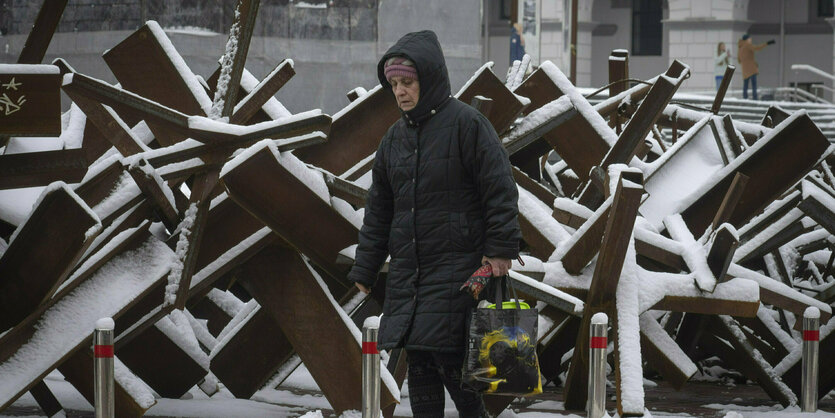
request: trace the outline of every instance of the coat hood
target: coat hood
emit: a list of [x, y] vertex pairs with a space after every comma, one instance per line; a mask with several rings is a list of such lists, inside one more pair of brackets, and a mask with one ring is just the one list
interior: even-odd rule
[[402, 112], [407, 122], [413, 122], [421, 123], [430, 117], [443, 105], [447, 102], [451, 95], [450, 83], [442, 49], [435, 33], [428, 30], [409, 33], [400, 38], [384, 55], [378, 63], [378, 77], [382, 87], [391, 91], [391, 85], [386, 79], [384, 73], [384, 64], [387, 59], [397, 56], [406, 57], [415, 63], [420, 87], [420, 95], [417, 106], [407, 112]]

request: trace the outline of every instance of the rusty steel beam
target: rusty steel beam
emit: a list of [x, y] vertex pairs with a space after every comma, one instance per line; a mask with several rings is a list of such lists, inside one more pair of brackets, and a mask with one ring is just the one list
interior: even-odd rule
[[[360, 344], [340, 317], [332, 296], [327, 294], [328, 290], [309, 265], [294, 249], [279, 245], [273, 245], [266, 248], [249, 263], [245, 274], [251, 294], [259, 296], [263, 308], [269, 311], [312, 375], [336, 413], [361, 408], [361, 353]], [[396, 402], [385, 384], [381, 384], [381, 408]], [[288, 280], [274, 280], [275, 267], [279, 266]], [[338, 351], [331, 348], [340, 347]]]
[[681, 214], [691, 231], [703, 231], [708, 226], [720, 206], [737, 172], [743, 173], [750, 178], [728, 222], [739, 228], [752, 217], [802, 178], [819, 160], [830, 144], [808, 115], [802, 114], [778, 126], [769, 138], [760, 140], [756, 148], [752, 148], [738, 158], [744, 158], [741, 162], [725, 170], [722, 177], [705, 193], [690, 204]]
[[18, 58], [18, 64], [40, 64], [47, 51], [49, 45], [65, 8], [69, 0], [44, 0], [29, 34]]
[[723, 77], [713, 103], [711, 107], [711, 112], [714, 114], [718, 114], [734, 73], [736, 67], [732, 65], [728, 65], [725, 70]]
[[472, 103], [475, 97], [480, 96], [491, 99], [493, 104], [486, 111], [482, 112], [492, 124], [497, 133], [502, 133], [506, 131], [525, 107], [513, 93], [498, 78], [490, 68], [484, 67], [474, 76], [473, 81], [468, 85], [466, 89], [456, 96], [458, 100], [468, 104]]
[[271, 72], [251, 91], [238, 102], [234, 111], [230, 118], [230, 123], [237, 124], [246, 124], [261, 108], [275, 93], [295, 75], [295, 71], [293, 66], [289, 60], [284, 60]]
[[327, 144], [317, 145], [300, 150], [295, 153], [301, 160], [326, 170], [336, 175], [340, 175], [371, 154], [375, 152], [386, 130], [401, 116], [393, 95], [390, 90], [385, 89], [380, 86], [372, 90], [335, 115]]
[[69, 184], [79, 182], [87, 172], [88, 163], [84, 149], [64, 149], [59, 150], [0, 155], [0, 190], [29, 187], [44, 186], [56, 181], [63, 181]]
[[[628, 86], [628, 81], [624, 81], [629, 78], [628, 51], [624, 50], [613, 50], [608, 58], [609, 93], [609, 97], [614, 97], [626, 90]], [[620, 116], [616, 112], [610, 119], [609, 126], [615, 129], [619, 135], [621, 131]]]
[[[195, 76], [191, 72], [181, 73], [182, 67], [178, 67], [173, 61], [183, 59], [174, 51], [168, 51], [163, 45], [169, 43], [168, 39], [159, 40], [156, 36], [165, 36], [156, 23], [152, 22], [144, 25], [118, 44], [104, 53], [103, 58], [123, 89], [134, 93], [152, 102], [188, 115], [205, 115], [206, 111], [189, 86], [191, 79]], [[146, 120], [161, 145], [165, 146], [182, 141], [189, 135], [182, 132], [171, 131], [165, 127], [159, 125], [156, 120]], [[168, 52], [173, 52], [176, 56], [169, 56]], [[203, 97], [204, 103], [209, 97]], [[167, 80], [160, 84], [159, 80]], [[115, 108], [119, 113], [121, 108]]]
[[235, 43], [233, 56], [224, 55], [222, 59], [232, 61], [223, 63], [220, 78], [224, 80], [226, 88], [222, 95], [216, 93], [213, 107], [218, 107], [222, 104], [218, 117], [228, 117], [232, 116], [235, 105], [247, 55], [261, 0], [238, 0], [233, 25], [230, 31], [228, 44]]
[[[620, 178], [616, 192], [613, 197], [613, 204], [608, 218], [598, 259], [586, 302], [582, 320], [565, 386], [564, 398], [567, 409], [582, 410], [585, 406], [587, 395], [589, 359], [588, 355], [589, 335], [584, 331], [588, 329], [593, 315], [598, 312], [605, 312], [610, 315], [615, 314], [616, 292], [629, 241], [622, 238], [632, 231], [643, 191], [643, 187], [633, 184], [626, 184]], [[616, 329], [616, 315], [612, 321]]]
[[0, 332], [13, 327], [29, 315], [48, 299], [69, 275], [70, 271], [100, 230], [100, 224], [87, 206], [80, 202], [76, 195], [65, 186], [48, 191], [25, 223], [19, 227], [15, 238], [0, 258]]
[[[328, 203], [318, 196], [304, 183], [287, 170], [268, 147], [264, 147], [223, 175], [222, 180], [231, 198], [263, 222], [293, 246], [307, 256], [330, 276], [329, 285], [347, 289], [353, 287], [346, 279], [349, 267], [335, 263], [340, 250], [357, 243], [358, 229], [343, 217]], [[342, 293], [334, 290], [334, 294]]]

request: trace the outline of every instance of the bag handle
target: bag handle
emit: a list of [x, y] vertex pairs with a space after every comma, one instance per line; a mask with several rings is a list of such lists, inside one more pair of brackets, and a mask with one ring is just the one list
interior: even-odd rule
[[503, 302], [505, 301], [504, 294], [504, 287], [507, 285], [512, 292], [516, 305], [516, 309], [522, 310], [521, 305], [515, 289], [512, 284], [512, 280], [510, 280], [508, 275], [504, 275], [499, 278], [500, 280], [496, 287], [496, 293], [495, 304], [499, 310], [503, 309]]

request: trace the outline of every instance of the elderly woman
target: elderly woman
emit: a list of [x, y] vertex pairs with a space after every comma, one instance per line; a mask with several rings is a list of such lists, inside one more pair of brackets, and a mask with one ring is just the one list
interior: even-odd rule
[[391, 255], [378, 343], [381, 349], [405, 348], [408, 358], [408, 381], [411, 407], [415, 417], [443, 417], [445, 386], [462, 418], [487, 416], [480, 394], [461, 390], [461, 373], [465, 350], [467, 316], [477, 303], [472, 295], [460, 290], [471, 274], [483, 264], [490, 264], [496, 277], [506, 274], [518, 252], [521, 235], [518, 223], [517, 191], [508, 157], [489, 121], [478, 111], [452, 97], [444, 56], [436, 36], [431, 30], [406, 34], [383, 56], [378, 65], [378, 76], [383, 87], [391, 89], [403, 116], [383, 136], [372, 169], [372, 184], [369, 192], [354, 265], [348, 277], [362, 292], [369, 292], [387, 255]]

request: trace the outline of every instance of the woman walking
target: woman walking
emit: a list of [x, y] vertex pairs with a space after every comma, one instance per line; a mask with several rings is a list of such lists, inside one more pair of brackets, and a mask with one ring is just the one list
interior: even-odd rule
[[490, 122], [475, 109], [451, 96], [449, 77], [440, 43], [432, 31], [407, 33], [383, 56], [378, 65], [379, 82], [394, 95], [403, 116], [386, 132], [377, 151], [354, 265], [348, 277], [362, 291], [368, 293], [376, 283], [378, 273], [387, 256], [391, 257], [385, 287], [385, 297], [379, 335], [380, 349], [406, 348], [408, 362], [408, 384], [412, 413], [415, 418], [438, 418], [444, 415], [445, 387], [462, 418], [487, 417], [481, 394], [461, 389], [461, 379], [466, 343], [466, 319], [478, 301], [461, 289], [471, 274], [483, 264], [490, 264], [495, 276], [505, 275], [519, 252], [518, 195], [507, 154]]

